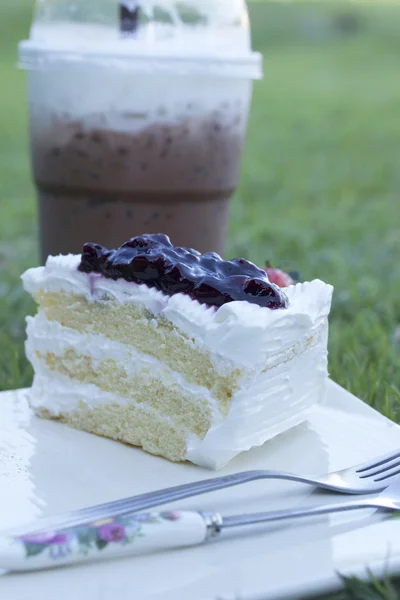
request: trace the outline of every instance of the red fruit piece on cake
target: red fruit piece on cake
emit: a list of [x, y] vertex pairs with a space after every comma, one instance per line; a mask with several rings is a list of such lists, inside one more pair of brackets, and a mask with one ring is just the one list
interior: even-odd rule
[[291, 276], [287, 273], [279, 269], [268, 266], [264, 269], [268, 276], [270, 282], [280, 287], [280, 288], [284, 288], [294, 284], [295, 283]]

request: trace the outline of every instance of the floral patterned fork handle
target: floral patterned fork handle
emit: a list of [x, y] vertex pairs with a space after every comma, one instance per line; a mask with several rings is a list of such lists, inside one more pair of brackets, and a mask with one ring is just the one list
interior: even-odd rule
[[140, 554], [167, 549], [200, 544], [208, 538], [207, 514], [189, 512], [170, 512], [126, 515], [58, 531], [36, 533], [10, 538], [0, 538], [0, 568], [9, 571], [27, 571], [51, 568], [75, 563]]

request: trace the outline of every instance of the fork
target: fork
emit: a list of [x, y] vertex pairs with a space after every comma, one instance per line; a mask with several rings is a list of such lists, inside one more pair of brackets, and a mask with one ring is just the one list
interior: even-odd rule
[[34, 532], [46, 528], [71, 527], [90, 520], [99, 520], [140, 511], [172, 502], [262, 479], [268, 479], [287, 480], [312, 485], [316, 487], [336, 492], [348, 494], [364, 494], [377, 493], [387, 488], [396, 476], [400, 474], [400, 449], [395, 452], [378, 457], [353, 467], [328, 473], [319, 477], [303, 476], [284, 472], [268, 470], [253, 470], [204, 480], [147, 493], [103, 504], [85, 508], [62, 515], [39, 520], [35, 522], [29, 531]]
[[126, 514], [107, 521], [81, 523], [78, 527], [65, 528], [50, 532], [45, 530], [29, 535], [0, 537], [0, 566], [7, 571], [27, 571], [62, 566], [75, 563], [135, 555], [140, 555], [163, 550], [195, 546], [216, 538], [227, 529], [304, 517], [316, 516], [359, 509], [372, 508], [395, 512], [400, 511], [400, 477], [379, 495], [333, 504], [296, 509], [270, 511], [261, 513], [224, 516], [216, 512], [184, 511], [140, 514], [136, 513]]

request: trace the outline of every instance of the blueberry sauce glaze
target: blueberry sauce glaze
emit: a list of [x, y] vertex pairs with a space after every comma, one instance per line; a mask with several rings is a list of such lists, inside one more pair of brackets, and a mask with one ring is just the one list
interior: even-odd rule
[[245, 301], [272, 309], [288, 308], [288, 299], [280, 288], [269, 282], [265, 272], [246, 260], [238, 258], [226, 262], [216, 253], [201, 254], [193, 249], [172, 246], [168, 237], [162, 234], [146, 235], [133, 238], [115, 250], [108, 250], [99, 244], [89, 243], [84, 245], [79, 271], [87, 273], [97, 273], [114, 280], [123, 279], [127, 281], [146, 285], [161, 291], [168, 295], [183, 293], [202, 304], [215, 307], [234, 301]]

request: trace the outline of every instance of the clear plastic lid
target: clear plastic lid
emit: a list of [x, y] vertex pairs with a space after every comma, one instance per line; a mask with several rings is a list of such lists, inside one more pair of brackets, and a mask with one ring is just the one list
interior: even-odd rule
[[71, 63], [93, 61], [98, 62], [113, 61], [120, 66], [139, 67], [139, 59], [149, 59], [181, 65], [186, 62], [196, 60], [198, 66], [202, 65], [208, 70], [219, 65], [231, 75], [260, 78], [262, 74], [261, 56], [251, 51], [250, 25], [245, 0], [37, 0], [29, 40], [20, 43], [20, 64], [27, 69], [43, 67], [50, 61], [61, 60]]

